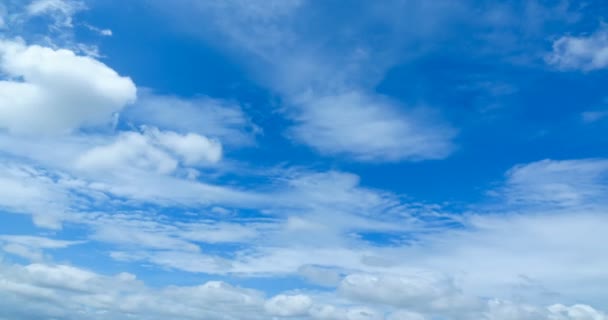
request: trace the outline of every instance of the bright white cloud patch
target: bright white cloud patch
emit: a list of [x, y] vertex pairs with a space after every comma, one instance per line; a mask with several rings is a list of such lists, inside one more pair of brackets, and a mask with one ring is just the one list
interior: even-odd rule
[[602, 25], [600, 29], [589, 35], [575, 36], [564, 36], [560, 38], [553, 43], [553, 52], [547, 58], [547, 62], [561, 69], [568, 70], [574, 70], [591, 71], [608, 67], [608, 27]]
[[440, 159], [449, 155], [455, 149], [451, 141], [455, 133], [453, 129], [439, 124], [422, 111], [412, 112], [403, 111], [382, 97], [352, 91], [342, 94], [321, 97], [307, 98], [301, 107], [292, 116], [296, 124], [290, 131], [294, 138], [313, 147], [322, 153], [333, 155], [347, 155], [362, 161], [386, 161]]
[[114, 170], [131, 168], [165, 174], [171, 173], [177, 169], [180, 163], [189, 166], [202, 165], [206, 163], [214, 163], [220, 161], [222, 154], [222, 147], [220, 143], [200, 135], [191, 133], [184, 135], [173, 132], [160, 131], [154, 128], [146, 128], [144, 132], [124, 132], [118, 135], [115, 141], [109, 144], [95, 147], [80, 156], [76, 162], [78, 168], [89, 170]]
[[119, 111], [128, 104], [136, 100], [136, 89], [134, 83], [128, 78], [119, 76], [115, 71], [93, 58], [80, 56], [69, 50], [57, 50], [36, 45], [29, 46], [18, 40], [12, 41], [2, 40], [0, 44], [0, 70], [5, 77], [0, 83], [0, 127], [16, 133], [61, 133], [71, 131], [83, 126], [92, 126], [110, 123], [112, 114]]

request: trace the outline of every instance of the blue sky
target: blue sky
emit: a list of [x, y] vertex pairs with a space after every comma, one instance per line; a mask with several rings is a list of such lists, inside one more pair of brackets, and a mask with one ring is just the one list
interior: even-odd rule
[[3, 0], [0, 6], [0, 319], [211, 319], [430, 320], [607, 320], [608, 255], [604, 255], [608, 224], [608, 100], [604, 87], [608, 76], [608, 5], [600, 1], [451, 1], [177, 0], [173, 1]]

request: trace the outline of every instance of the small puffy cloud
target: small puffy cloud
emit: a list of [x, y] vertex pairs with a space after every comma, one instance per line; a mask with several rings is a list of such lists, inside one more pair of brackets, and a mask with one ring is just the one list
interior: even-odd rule
[[290, 317], [299, 316], [303, 316], [307, 314], [309, 310], [312, 306], [312, 299], [308, 296], [299, 294], [297, 295], [285, 295], [281, 294], [283, 295], [278, 295], [270, 299], [265, 303], [264, 307], [267, 313], [274, 316]]
[[550, 64], [555, 66], [560, 69], [567, 70], [576, 70], [589, 71], [601, 69], [608, 67], [608, 26], [602, 25], [600, 29], [590, 35], [577, 37], [573, 36], [562, 36], [553, 43], [553, 49], [552, 53], [548, 55], [546, 60]]
[[0, 127], [16, 133], [61, 133], [71, 131], [84, 126], [100, 125], [110, 123], [113, 114], [136, 100], [136, 88], [131, 79], [123, 77], [107, 66], [91, 57], [79, 56], [69, 50], [57, 50], [36, 45], [29, 46], [18, 40], [12, 41], [2, 40], [0, 44], [0, 70], [7, 79], [0, 82]]
[[310, 146], [324, 154], [349, 156], [361, 161], [370, 161], [374, 162], [412, 160], [439, 159], [447, 157], [454, 149], [452, 141], [455, 131], [431, 118], [426, 111], [406, 112], [384, 98], [355, 91], [349, 91], [341, 94], [309, 98], [300, 103], [302, 107], [290, 114], [296, 125], [290, 129], [290, 135], [296, 140]]
[[76, 160], [76, 166], [81, 169], [88, 170], [111, 170], [123, 168], [132, 168], [164, 174], [172, 173], [177, 169], [180, 163], [190, 166], [218, 162], [222, 155], [222, 147], [220, 143], [200, 135], [191, 133], [184, 135], [173, 132], [160, 131], [154, 128], [145, 128], [143, 133], [137, 132], [121, 132], [114, 141], [109, 144], [94, 147], [83, 154]]
[[222, 156], [222, 145], [217, 141], [198, 134], [190, 133], [184, 135], [169, 131], [160, 131], [156, 129], [150, 129], [149, 134], [157, 143], [181, 157], [183, 161], [186, 165], [196, 165], [207, 162], [212, 163], [218, 162]]

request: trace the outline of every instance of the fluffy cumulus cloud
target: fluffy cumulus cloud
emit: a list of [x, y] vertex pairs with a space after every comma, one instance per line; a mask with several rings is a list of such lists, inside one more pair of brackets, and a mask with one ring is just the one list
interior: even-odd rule
[[0, 68], [5, 80], [0, 81], [0, 127], [15, 133], [62, 133], [72, 131], [81, 127], [107, 124], [111, 122], [112, 114], [118, 112], [136, 99], [136, 87], [128, 77], [122, 77], [114, 70], [93, 58], [80, 56], [69, 50], [61, 49], [57, 50], [36, 45], [28, 45], [20, 40], [1, 40], [0, 45]]
[[562, 36], [553, 43], [553, 51], [547, 58], [547, 62], [561, 69], [568, 70], [576, 70], [589, 71], [601, 69], [608, 67], [608, 26], [602, 25], [599, 29], [590, 35], [574, 36]]

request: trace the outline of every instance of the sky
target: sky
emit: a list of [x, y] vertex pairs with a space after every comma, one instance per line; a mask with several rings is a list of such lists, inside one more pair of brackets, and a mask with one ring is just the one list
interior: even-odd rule
[[0, 0], [0, 320], [27, 319], [381, 320], [608, 320], [608, 93], [608, 3], [602, 1], [366, 0]]

